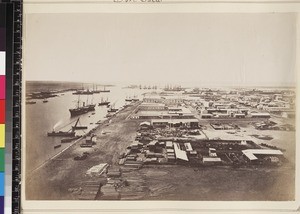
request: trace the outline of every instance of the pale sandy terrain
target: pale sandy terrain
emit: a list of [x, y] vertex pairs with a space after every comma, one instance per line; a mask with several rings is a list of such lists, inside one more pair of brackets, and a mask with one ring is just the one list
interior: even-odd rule
[[[270, 131], [266, 131], [262, 134], [270, 135], [274, 138], [269, 141], [263, 141], [250, 136], [256, 133], [261, 134], [263, 133], [247, 125], [241, 126], [241, 131], [236, 134], [252, 139], [257, 143], [263, 142], [275, 145], [280, 147], [286, 149], [285, 155], [289, 161], [285, 166], [270, 168], [265, 167], [253, 168], [212, 167], [204, 167], [200, 168], [176, 165], [172, 165], [158, 166], [159, 165], [145, 166], [139, 170], [127, 170], [122, 173], [122, 179], [128, 180], [128, 185], [118, 189], [122, 200], [235, 200], [294, 200], [295, 179], [294, 172], [294, 150], [295, 132]], [[86, 175], [87, 170], [96, 165], [102, 163], [106, 163], [110, 164], [112, 168], [118, 168], [118, 158], [120, 153], [124, 152], [127, 146], [134, 140], [140, 121], [126, 119], [137, 106], [132, 106], [123, 110], [115, 117], [105, 124], [99, 126], [95, 133], [97, 136], [97, 144], [91, 148], [81, 148], [78, 142], [54, 159], [50, 161], [38, 170], [26, 180], [26, 198], [37, 200], [79, 200], [81, 191], [76, 191], [84, 186], [87, 182], [106, 183], [106, 176], [94, 177], [90, 177]], [[226, 133], [226, 131], [213, 131], [210, 127], [203, 131], [209, 138], [218, 137], [230, 139], [229, 138], [235, 135]], [[73, 160], [74, 157], [83, 153], [88, 151], [90, 154], [86, 160], [78, 161]]]

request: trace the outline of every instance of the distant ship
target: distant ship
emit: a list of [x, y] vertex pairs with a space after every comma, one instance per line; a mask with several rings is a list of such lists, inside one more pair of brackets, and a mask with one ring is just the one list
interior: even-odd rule
[[43, 103], [47, 103], [49, 101], [45, 99], [44, 98]]
[[97, 84], [95, 88], [93, 84], [93, 90], [90, 92], [96, 93], [100, 93], [101, 91], [102, 90], [98, 90]]
[[102, 97], [101, 99], [101, 102], [97, 104], [99, 105], [97, 106], [109, 105], [110, 103], [106, 98], [105, 102]]
[[93, 91], [87, 90], [78, 90], [72, 93], [74, 95], [90, 95], [94, 93]]
[[110, 92], [110, 90], [106, 90], [105, 86], [103, 90], [100, 90], [100, 92]]

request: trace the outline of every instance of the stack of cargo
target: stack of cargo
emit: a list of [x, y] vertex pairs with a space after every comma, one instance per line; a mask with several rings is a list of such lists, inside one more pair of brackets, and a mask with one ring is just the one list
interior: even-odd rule
[[140, 152], [140, 148], [141, 150], [143, 146], [143, 144], [137, 141], [133, 142], [129, 147], [128, 145], [127, 149], [130, 149], [131, 153], [135, 153]]
[[87, 175], [92, 176], [99, 176], [106, 170], [109, 165], [106, 163], [101, 163], [101, 164], [91, 167], [86, 173]]
[[121, 174], [122, 174], [120, 169], [118, 168], [119, 169], [115, 169], [109, 168], [107, 173], [107, 177], [112, 178], [117, 178], [121, 176]]
[[83, 185], [82, 191], [79, 197], [80, 200], [95, 200], [99, 190], [100, 186], [100, 182], [98, 181], [88, 181], [90, 182], [85, 182]]
[[175, 162], [176, 159], [174, 150], [173, 143], [172, 141], [167, 141], [166, 144], [167, 158], [168, 162]]
[[143, 162], [141, 161], [133, 161], [127, 160], [124, 162], [124, 166], [129, 167], [134, 169], [138, 169], [142, 167], [143, 166]]
[[102, 193], [101, 198], [103, 200], [119, 200], [120, 198], [120, 193], [116, 191], [115, 187], [112, 185], [106, 185], [101, 187], [101, 195]]
[[157, 141], [151, 141], [147, 146], [147, 147], [149, 150], [150, 151], [154, 152], [156, 148], [156, 145]]
[[126, 160], [131, 161], [136, 161], [137, 158], [137, 154], [131, 154], [127, 156], [126, 159]]
[[145, 164], [150, 163], [150, 164], [157, 163], [158, 163], [158, 158], [154, 157], [150, 158], [146, 158], [144, 162]]

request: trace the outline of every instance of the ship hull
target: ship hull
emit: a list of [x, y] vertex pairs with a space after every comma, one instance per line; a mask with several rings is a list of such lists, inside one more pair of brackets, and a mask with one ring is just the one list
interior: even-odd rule
[[119, 110], [117, 109], [111, 109], [107, 111], [111, 113], [112, 112], [117, 112]]
[[71, 116], [72, 117], [84, 114], [95, 110], [95, 105], [89, 105], [84, 107], [73, 109], [69, 109]]
[[73, 126], [72, 125], [72, 130], [81, 130], [89, 128], [86, 126], [75, 126], [77, 127]]
[[102, 102], [98, 104], [98, 106], [102, 106], [107, 105], [111, 102]]
[[59, 137], [73, 137], [75, 136], [75, 132], [61, 132], [63, 131], [56, 132], [52, 131], [54, 132], [48, 132], [47, 134], [48, 136]]

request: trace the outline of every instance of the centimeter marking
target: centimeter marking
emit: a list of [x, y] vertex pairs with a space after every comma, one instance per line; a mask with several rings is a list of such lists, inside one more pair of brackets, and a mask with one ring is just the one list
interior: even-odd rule
[[13, 3], [14, 10], [13, 19], [13, 64], [12, 83], [13, 89], [12, 87], [13, 98], [12, 102], [13, 108], [13, 121], [12, 125], [13, 129], [12, 135], [13, 139], [12, 144], [12, 203], [12, 214], [19, 214], [21, 211], [21, 148], [21, 111], [22, 73], [22, 23], [23, 13], [22, 0], [11, 0], [10, 3]]

